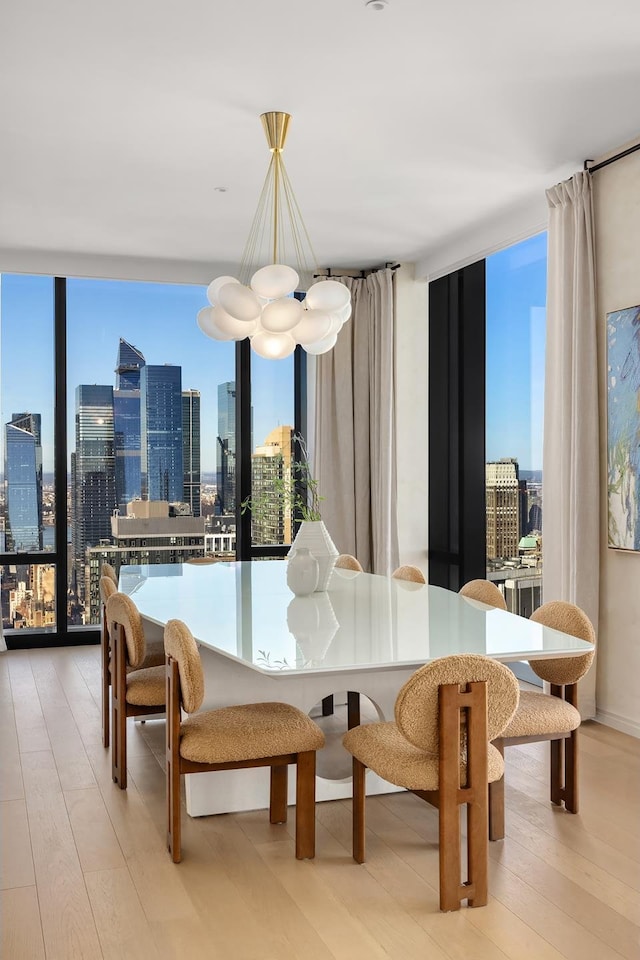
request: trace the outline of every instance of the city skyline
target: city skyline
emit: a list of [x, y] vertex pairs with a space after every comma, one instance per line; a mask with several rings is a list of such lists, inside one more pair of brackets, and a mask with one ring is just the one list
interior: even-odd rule
[[[217, 407], [217, 384], [235, 380], [235, 343], [211, 341], [202, 334], [195, 322], [197, 311], [207, 304], [205, 286], [106, 280], [71, 279], [67, 281], [68, 354], [67, 361], [68, 402], [68, 468], [70, 472], [74, 433], [74, 392], [77, 384], [114, 384], [117, 342], [121, 337], [146, 357], [146, 363], [158, 365], [169, 363], [182, 367], [183, 390], [199, 390], [201, 398], [201, 472], [215, 474], [218, 420]], [[53, 473], [53, 280], [49, 277], [3, 274], [0, 289], [2, 321], [2, 423], [7, 423], [13, 410], [31, 410], [42, 414], [43, 471]], [[293, 357], [280, 361], [266, 361], [252, 354], [252, 378], [256, 436], [266, 436], [275, 425], [293, 422]], [[43, 371], [40, 377], [29, 377], [29, 369]], [[29, 344], [28, 365], [23, 347], [26, 340]]]

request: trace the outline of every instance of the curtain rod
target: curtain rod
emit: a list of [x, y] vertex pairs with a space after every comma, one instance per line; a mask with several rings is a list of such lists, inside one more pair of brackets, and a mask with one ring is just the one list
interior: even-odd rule
[[368, 268], [358, 271], [354, 274], [342, 273], [338, 269], [328, 268], [322, 272], [312, 274], [314, 279], [325, 277], [326, 279], [333, 278], [347, 277], [353, 279], [363, 279], [368, 275], [382, 269], [389, 269], [393, 271], [397, 270], [402, 265], [397, 262], [389, 262], [379, 267]]
[[591, 173], [595, 172], [623, 158], [640, 150], [640, 143], [639, 143], [593, 166], [587, 166], [594, 161], [588, 160], [584, 161], [583, 169]]

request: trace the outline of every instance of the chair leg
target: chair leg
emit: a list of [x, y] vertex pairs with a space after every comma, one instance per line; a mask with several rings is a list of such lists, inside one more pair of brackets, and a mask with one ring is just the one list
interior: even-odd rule
[[556, 805], [561, 805], [564, 791], [563, 775], [563, 771], [565, 760], [564, 739], [551, 740], [550, 747], [551, 766], [550, 773], [550, 801]]
[[271, 767], [270, 790], [270, 822], [273, 824], [286, 823], [287, 819], [288, 768], [286, 764]]
[[565, 768], [564, 785], [564, 792], [565, 808], [572, 813], [577, 813], [579, 808], [578, 793], [578, 731], [576, 728], [565, 742], [564, 753], [564, 764]]
[[103, 636], [102, 641], [101, 692], [102, 690], [102, 737], [103, 747], [108, 748], [110, 741], [110, 706], [109, 699], [110, 681], [109, 658], [109, 651], [108, 638]]
[[171, 854], [174, 863], [179, 863], [181, 859], [181, 817], [180, 774], [179, 759], [173, 761], [167, 753], [166, 775], [167, 779], [167, 846]]
[[366, 766], [353, 756], [352, 766], [353, 788], [352, 814], [353, 822], [353, 847], [353, 859], [359, 863], [364, 863], [365, 859], [365, 790]]
[[322, 699], [322, 716], [330, 716], [334, 714], [334, 701], [333, 694]]
[[[492, 841], [504, 839], [505, 833], [504, 776], [499, 780], [489, 784], [489, 839]], [[504, 758], [504, 742], [500, 739], [492, 743]]]
[[127, 789], [127, 738], [126, 715], [126, 703], [125, 696], [117, 689], [118, 684], [112, 684], [112, 773], [113, 781], [119, 785], [121, 789]]
[[296, 859], [313, 859], [315, 855], [315, 801], [316, 779], [316, 751], [307, 751], [297, 754], [296, 765], [296, 827], [295, 831], [296, 853]]
[[361, 721], [360, 714], [360, 696], [359, 692], [353, 691], [347, 691], [347, 727], [349, 730], [359, 725]]
[[488, 788], [478, 784], [474, 790], [474, 796], [471, 802], [467, 804], [467, 873], [468, 883], [473, 886], [474, 895], [468, 899], [468, 906], [473, 907], [485, 906], [488, 901], [488, 832], [487, 828], [488, 808]]

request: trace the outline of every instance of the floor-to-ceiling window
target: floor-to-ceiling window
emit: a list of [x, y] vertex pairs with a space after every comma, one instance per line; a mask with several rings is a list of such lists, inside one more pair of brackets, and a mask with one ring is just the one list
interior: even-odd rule
[[542, 458], [547, 246], [545, 232], [486, 257], [486, 535], [487, 577], [499, 586], [511, 611], [527, 617], [541, 604], [543, 547], [542, 536]]
[[497, 583], [511, 611], [527, 616], [541, 603], [542, 547], [542, 449], [546, 276], [546, 234], [539, 234], [430, 283], [429, 303], [429, 529], [430, 582], [457, 590], [468, 580], [487, 577]]
[[[250, 488], [261, 454], [277, 434], [280, 458], [291, 460], [293, 434], [302, 427], [299, 399], [304, 389], [304, 359], [298, 356], [282, 361], [252, 360], [247, 345], [205, 339], [195, 323], [196, 313], [207, 303], [204, 286], [6, 275], [2, 277], [2, 447], [0, 499], [0, 562], [2, 566], [2, 622], [9, 644], [88, 640], [87, 628], [98, 623], [100, 565], [175, 563], [206, 553], [226, 558], [281, 555], [291, 539], [291, 520], [252, 542], [250, 527], [237, 523], [240, 494]], [[259, 482], [266, 486], [274, 479], [264, 470]]]

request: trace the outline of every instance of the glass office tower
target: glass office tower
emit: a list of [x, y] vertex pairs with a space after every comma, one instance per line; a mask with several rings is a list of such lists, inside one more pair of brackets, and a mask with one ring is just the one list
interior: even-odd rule
[[117, 505], [122, 513], [126, 515], [126, 506], [129, 501], [141, 498], [142, 493], [141, 476], [141, 424], [140, 401], [140, 371], [145, 365], [145, 358], [137, 348], [120, 337], [116, 369], [116, 388], [114, 392], [114, 430], [115, 452], [116, 490]]
[[182, 396], [181, 367], [168, 365], [147, 365], [141, 368], [140, 378], [141, 396], [141, 464], [142, 498], [150, 500], [165, 500], [171, 502], [181, 502], [183, 497]]
[[200, 420], [200, 392], [196, 390], [188, 390], [182, 392], [182, 425], [183, 447], [183, 501], [191, 506], [191, 512], [194, 517], [199, 517], [201, 513], [201, 443]]
[[42, 550], [42, 469], [41, 418], [39, 414], [21, 413], [12, 415], [11, 421], [5, 425], [5, 468], [6, 538], [5, 549], [12, 552]]
[[101, 539], [111, 539], [111, 517], [116, 504], [114, 439], [113, 387], [104, 385], [79, 385], [76, 389], [75, 453], [72, 458], [72, 539], [74, 563], [78, 597], [81, 603], [84, 596], [86, 551], [87, 547], [98, 545]]
[[235, 382], [226, 382], [218, 385], [218, 426], [217, 449], [217, 487], [221, 513], [225, 515], [235, 514], [235, 476], [236, 454], [236, 395]]

